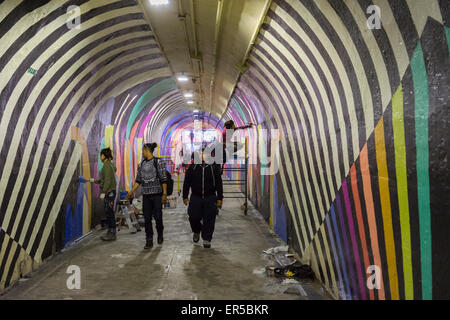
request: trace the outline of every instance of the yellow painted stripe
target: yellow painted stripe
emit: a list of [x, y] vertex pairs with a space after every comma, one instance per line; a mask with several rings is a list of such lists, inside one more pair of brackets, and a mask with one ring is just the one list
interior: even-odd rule
[[385, 241], [388, 269], [389, 281], [392, 300], [399, 300], [398, 277], [397, 272], [395, 248], [392, 223], [391, 208], [389, 190], [389, 180], [387, 168], [385, 143], [383, 117], [382, 116], [378, 124], [375, 128], [375, 137], [376, 153], [378, 172], [378, 178], [382, 213], [384, 230]]
[[138, 138], [137, 141], [137, 159], [138, 163], [142, 162], [142, 150], [143, 142], [143, 138]]
[[105, 128], [105, 148], [110, 148], [113, 152], [114, 148], [113, 139], [114, 126], [110, 125]]
[[395, 155], [396, 172], [399, 207], [401, 231], [402, 247], [403, 266], [405, 293], [405, 299], [410, 300], [414, 299], [411, 253], [410, 223], [409, 216], [409, 209], [407, 183], [406, 162], [405, 135], [404, 124], [403, 101], [403, 95], [402, 86], [400, 85], [395, 94], [392, 101], [393, 124]]

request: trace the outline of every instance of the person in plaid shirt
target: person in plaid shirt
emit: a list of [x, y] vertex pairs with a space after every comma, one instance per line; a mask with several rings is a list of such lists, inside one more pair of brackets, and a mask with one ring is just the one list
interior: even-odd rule
[[167, 203], [167, 181], [168, 179], [164, 161], [153, 156], [153, 153], [157, 146], [156, 142], [151, 144], [145, 144], [142, 152], [144, 160], [139, 164], [134, 186], [129, 192], [127, 196], [128, 199], [132, 198], [135, 191], [140, 185], [143, 198], [143, 212], [145, 221], [146, 241], [145, 249], [149, 249], [153, 247], [153, 233], [152, 218], [154, 215], [156, 222], [156, 228], [158, 235], [158, 244], [163, 244], [163, 229], [164, 231], [162, 212], [162, 204]]

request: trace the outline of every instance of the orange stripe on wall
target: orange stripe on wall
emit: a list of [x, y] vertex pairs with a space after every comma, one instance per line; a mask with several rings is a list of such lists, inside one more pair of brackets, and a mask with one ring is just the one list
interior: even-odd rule
[[[370, 266], [369, 254], [368, 253], [366, 238], [364, 227], [360, 200], [358, 190], [357, 182], [356, 169], [355, 164], [353, 164], [350, 171], [351, 179], [351, 183], [353, 196], [357, 219], [359, 232], [363, 253], [364, 260], [365, 270]], [[374, 289], [369, 289], [370, 300], [374, 300]]]
[[[368, 155], [367, 142], [361, 151], [360, 156], [360, 161], [362, 178], [363, 182], [364, 198], [366, 206], [367, 217], [369, 226], [369, 231], [372, 250], [375, 265], [377, 265], [380, 269], [383, 273], [380, 255], [376, 222], [374, 209], [372, 189], [370, 172], [369, 168]], [[379, 300], [385, 300], [385, 296], [384, 283], [382, 274], [381, 273], [380, 285], [380, 289], [377, 290]]]
[[392, 300], [398, 300], [399, 296], [398, 277], [397, 272], [395, 246], [393, 232], [391, 208], [389, 190], [389, 180], [387, 167], [383, 118], [382, 116], [379, 122], [375, 129], [375, 135], [376, 155], [378, 171], [378, 180], [380, 192], [380, 197], [383, 221], [388, 269], [391, 297]]

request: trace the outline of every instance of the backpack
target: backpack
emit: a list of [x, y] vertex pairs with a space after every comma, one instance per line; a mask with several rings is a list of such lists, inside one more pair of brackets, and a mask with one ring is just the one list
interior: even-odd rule
[[[167, 169], [165, 169], [168, 179], [166, 185], [167, 183], [167, 196], [169, 196], [173, 194], [174, 181], [170, 173]], [[155, 169], [156, 169], [158, 176], [158, 166], [157, 161], [158, 163], [159, 158], [154, 157], [155, 160], [153, 161]]]

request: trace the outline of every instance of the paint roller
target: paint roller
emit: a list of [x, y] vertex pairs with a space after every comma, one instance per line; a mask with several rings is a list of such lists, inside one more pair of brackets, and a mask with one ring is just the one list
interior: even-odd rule
[[79, 182], [81, 183], [85, 183], [90, 182], [90, 181], [81, 176], [79, 178]]

